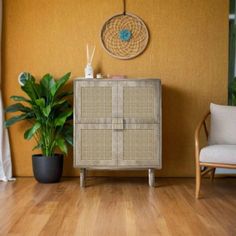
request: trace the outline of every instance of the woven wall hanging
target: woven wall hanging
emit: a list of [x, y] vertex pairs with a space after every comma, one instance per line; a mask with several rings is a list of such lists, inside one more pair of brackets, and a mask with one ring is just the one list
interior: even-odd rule
[[124, 10], [122, 14], [115, 15], [106, 21], [102, 28], [101, 33], [101, 41], [104, 48], [110, 55], [116, 58], [121, 59], [130, 59], [135, 57], [139, 55], [144, 51], [147, 46], [149, 38], [149, 35], [147, 27], [143, 21], [138, 17], [130, 13], [126, 13], [125, 0], [123, 0]]

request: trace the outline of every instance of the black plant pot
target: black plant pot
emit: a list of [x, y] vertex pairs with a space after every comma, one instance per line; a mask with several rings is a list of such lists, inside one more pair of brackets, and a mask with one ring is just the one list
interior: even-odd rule
[[56, 154], [52, 157], [47, 157], [40, 154], [35, 154], [37, 155], [32, 155], [32, 159], [33, 169], [34, 176], [37, 181], [41, 183], [54, 183], [59, 182], [62, 175], [63, 167], [63, 159], [64, 159], [62, 154]]

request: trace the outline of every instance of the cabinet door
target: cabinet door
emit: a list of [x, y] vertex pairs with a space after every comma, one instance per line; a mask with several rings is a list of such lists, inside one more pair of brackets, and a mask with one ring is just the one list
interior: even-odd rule
[[112, 123], [112, 118], [117, 116], [117, 81], [105, 81], [87, 80], [81, 81], [83, 80], [75, 81], [74, 92], [74, 99], [75, 103], [74, 108], [74, 119], [75, 123], [84, 123], [91, 124], [98, 123], [96, 124], [107, 123]]
[[137, 80], [135, 81], [120, 81], [118, 84], [118, 117], [123, 118], [125, 123], [130, 124], [147, 124], [160, 123], [160, 119], [161, 93], [161, 85], [159, 80]]
[[118, 166], [131, 167], [141, 168], [146, 167], [152, 167], [161, 168], [161, 151], [160, 132], [160, 128], [159, 124], [125, 124], [123, 130], [117, 131], [118, 137]]
[[112, 128], [112, 124], [75, 124], [75, 134], [74, 141], [75, 139], [74, 160], [74, 167], [100, 167], [117, 166], [117, 133]]

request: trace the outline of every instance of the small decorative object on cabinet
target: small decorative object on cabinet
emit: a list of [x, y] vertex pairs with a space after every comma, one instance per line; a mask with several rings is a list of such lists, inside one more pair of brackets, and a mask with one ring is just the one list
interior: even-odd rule
[[92, 80], [76, 79], [74, 83], [74, 167], [81, 169], [80, 181], [81, 186], [85, 186], [86, 169], [148, 169], [149, 183], [150, 186], [155, 186], [155, 169], [161, 169], [162, 165], [161, 152], [162, 129], [161, 100], [161, 81], [158, 79], [148, 79], [108, 80]]
[[87, 43], [86, 48], [86, 50], [87, 64], [85, 68], [85, 77], [86, 79], [90, 79], [94, 78], [93, 72], [92, 61], [94, 56], [95, 50], [95, 46], [92, 47], [92, 51], [89, 50], [89, 46]]

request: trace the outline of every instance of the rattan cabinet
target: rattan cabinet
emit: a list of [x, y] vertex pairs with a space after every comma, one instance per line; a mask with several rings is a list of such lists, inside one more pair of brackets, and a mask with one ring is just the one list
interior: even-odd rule
[[74, 168], [80, 168], [80, 180], [81, 186], [85, 186], [86, 169], [148, 169], [149, 185], [154, 187], [155, 183], [155, 169], [160, 169], [162, 165], [161, 152], [161, 126], [162, 122], [161, 115], [161, 82], [157, 79], [144, 79], [110, 80], [88, 79], [76, 79], [74, 82]]

